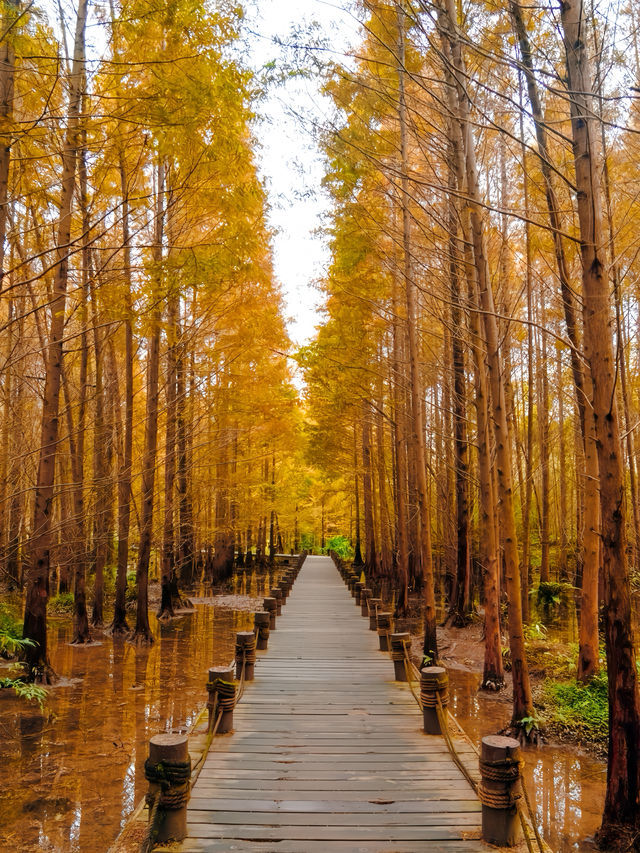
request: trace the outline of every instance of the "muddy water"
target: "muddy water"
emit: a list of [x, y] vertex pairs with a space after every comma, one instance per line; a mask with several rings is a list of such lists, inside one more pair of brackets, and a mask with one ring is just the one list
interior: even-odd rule
[[[600, 823], [604, 799], [606, 768], [604, 762], [571, 748], [545, 746], [524, 750], [526, 784], [533, 804], [534, 800], [539, 831], [552, 849], [558, 853], [594, 850], [590, 840]], [[477, 674], [450, 669], [451, 700], [450, 705], [451, 711], [474, 743], [478, 745], [483, 736], [497, 733], [509, 723], [511, 709], [510, 703], [499, 697], [477, 693], [481, 677]]]
[[[235, 632], [252, 628], [251, 613], [196, 604], [195, 610], [163, 625], [151, 617], [155, 642], [150, 648], [138, 649], [120, 639], [101, 637], [99, 646], [79, 647], [69, 645], [72, 630], [68, 620], [50, 621], [49, 642], [51, 662], [61, 681], [51, 690], [44, 713], [18, 702], [7, 690], [0, 692], [0, 737], [2, 741], [0, 768], [0, 851], [75, 853], [97, 853], [107, 850], [146, 789], [143, 768], [149, 738], [158, 732], [189, 727], [206, 700], [207, 667], [232, 661]], [[252, 576], [237, 581], [235, 592], [261, 596], [271, 579]]]
[[[16, 701], [5, 691], [0, 692], [0, 735], [3, 745], [0, 766], [0, 851], [105, 852], [146, 789], [142, 767], [146, 757], [148, 739], [157, 732], [188, 727], [204, 703], [207, 667], [231, 661], [235, 632], [251, 627], [251, 614], [196, 603], [196, 610], [162, 626], [151, 618], [156, 641], [150, 649], [138, 649], [120, 640], [101, 638], [101, 644], [86, 648], [70, 646], [69, 622], [51, 622], [50, 643], [52, 663], [62, 682], [51, 691], [45, 714]], [[599, 826], [604, 794], [605, 764], [569, 749], [543, 747], [525, 752], [527, 786], [535, 802], [538, 824], [545, 839], [557, 853], [592, 850], [587, 840]], [[509, 719], [510, 706], [500, 698], [477, 693], [479, 675], [451, 670], [451, 710], [474, 742], [501, 729]], [[278, 579], [247, 573], [235, 578], [234, 593], [261, 597]]]

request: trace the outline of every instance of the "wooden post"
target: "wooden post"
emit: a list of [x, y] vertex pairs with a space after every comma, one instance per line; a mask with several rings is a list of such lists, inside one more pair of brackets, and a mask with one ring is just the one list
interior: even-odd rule
[[[209, 679], [207, 686], [209, 696], [207, 704], [209, 715], [209, 730], [212, 726], [212, 716], [222, 710], [222, 716], [217, 729], [217, 734], [224, 734], [233, 731], [233, 710], [235, 703], [236, 689], [234, 679], [234, 666], [210, 667], [208, 674]], [[216, 701], [218, 710], [215, 709]]]
[[361, 614], [364, 618], [369, 616], [368, 602], [372, 595], [372, 590], [367, 587], [361, 590], [360, 600], [361, 608]]
[[438, 695], [445, 714], [449, 702], [448, 685], [448, 672], [442, 667], [433, 666], [424, 668], [421, 672], [420, 689], [423, 708], [423, 729], [425, 733], [438, 735], [443, 733], [438, 712]]
[[389, 612], [382, 612], [378, 611], [377, 616], [377, 621], [376, 625], [379, 638], [379, 647], [380, 651], [387, 652], [389, 651], [388, 635], [391, 633], [391, 624], [392, 614]]
[[187, 805], [190, 793], [191, 762], [188, 751], [188, 739], [186, 735], [167, 733], [162, 733], [152, 737], [149, 742], [149, 756], [145, 764], [145, 776], [149, 783], [149, 795], [151, 802], [158, 798], [157, 813], [155, 823], [157, 831], [154, 839], [158, 842], [184, 839], [187, 834]]
[[405, 665], [405, 657], [408, 652], [408, 647], [410, 643], [410, 634], [407, 632], [395, 633], [390, 635], [391, 653], [391, 657], [394, 664], [395, 680], [400, 681], [407, 681]]
[[264, 609], [269, 612], [270, 618], [270, 622], [269, 626], [271, 631], [275, 630], [276, 628], [277, 603], [275, 598], [269, 597], [265, 597], [263, 604]]
[[361, 606], [361, 593], [365, 586], [365, 584], [360, 581], [356, 581], [355, 586], [355, 596], [354, 594], [356, 606]]
[[491, 844], [510, 847], [515, 845], [519, 838], [520, 830], [516, 802], [520, 795], [520, 749], [518, 741], [512, 738], [497, 736], [487, 736], [482, 739], [480, 761], [481, 782], [477, 793], [482, 804], [482, 835], [484, 840]]
[[282, 591], [279, 587], [275, 587], [270, 590], [270, 596], [276, 600], [277, 610], [277, 615], [280, 616], [282, 612], [282, 600], [283, 598]]
[[239, 680], [242, 676], [244, 667], [244, 677], [245, 681], [250, 681], [254, 680], [254, 670], [256, 658], [256, 639], [253, 631], [245, 631], [236, 633], [235, 659], [236, 669], [236, 678]]
[[382, 598], [369, 598], [369, 629], [373, 631], [377, 630], [377, 614], [378, 610], [382, 608]]
[[256, 648], [262, 651], [267, 649], [268, 647], [270, 615], [267, 611], [258, 611], [254, 613], [254, 633], [256, 637]]

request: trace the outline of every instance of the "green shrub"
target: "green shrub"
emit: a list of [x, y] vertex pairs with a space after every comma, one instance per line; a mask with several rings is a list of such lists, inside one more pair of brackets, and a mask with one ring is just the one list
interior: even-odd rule
[[73, 593], [69, 592], [61, 593], [51, 598], [48, 605], [49, 612], [60, 615], [65, 615], [73, 613], [74, 607], [74, 598]]
[[537, 589], [537, 600], [538, 604], [546, 608], [560, 604], [574, 589], [569, 583], [561, 582], [548, 581], [540, 583]]
[[[22, 626], [13, 612], [5, 605], [0, 605], [0, 655], [6, 658], [18, 655], [28, 646], [35, 645], [30, 639], [22, 639]], [[43, 688], [24, 681], [22, 677], [0, 677], [0, 689], [13, 689], [17, 696], [27, 701], [35, 701], [42, 708], [48, 692]]]
[[608, 734], [608, 692], [606, 671], [602, 670], [585, 685], [574, 679], [560, 682], [546, 680], [544, 687], [544, 697], [548, 705], [547, 710], [550, 722], [569, 729], [574, 733], [582, 733], [592, 741], [605, 742]]
[[327, 540], [326, 543], [327, 551], [334, 551], [341, 558], [347, 560], [353, 559], [353, 552], [348, 538], [342, 535], [336, 535]]

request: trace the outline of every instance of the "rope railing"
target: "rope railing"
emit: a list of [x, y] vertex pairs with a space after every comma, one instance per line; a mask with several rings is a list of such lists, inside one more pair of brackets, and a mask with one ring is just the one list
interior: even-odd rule
[[[168, 811], [185, 809], [190, 796], [190, 791], [197, 779], [225, 715], [231, 714], [243, 697], [247, 680], [252, 680], [256, 657], [257, 639], [268, 640], [269, 626], [263, 623], [253, 632], [239, 632], [236, 636], [235, 660], [227, 667], [217, 668], [228, 671], [232, 676], [234, 663], [236, 667], [237, 682], [220, 676], [210, 677], [206, 685], [209, 697], [206, 707], [209, 713], [206, 739], [199, 758], [192, 767], [190, 758], [184, 761], [167, 760], [153, 761], [149, 758], [145, 763], [145, 777], [149, 783], [149, 790], [145, 797], [145, 803], [149, 809], [149, 817], [144, 837], [139, 847], [140, 853], [150, 853], [158, 839], [161, 817]], [[308, 555], [304, 550], [298, 557], [291, 576], [290, 587]]]
[[[391, 633], [390, 624], [378, 625], [377, 618], [379, 609], [378, 602], [368, 597], [366, 601], [366, 612], [370, 618], [375, 614], [378, 635], [385, 638], [387, 651], [396, 668], [396, 679], [402, 669], [414, 700], [422, 712], [428, 709], [436, 713], [440, 731], [453, 761], [471, 787], [482, 804], [495, 809], [516, 808], [523, 835], [529, 853], [535, 853], [534, 842], [539, 853], [545, 853], [548, 849], [541, 838], [523, 774], [524, 762], [519, 758], [502, 758], [494, 762], [481, 758], [476, 747], [448, 708], [448, 682], [446, 678], [431, 678], [428, 690], [423, 684], [420, 671], [410, 657], [409, 644], [406, 635]], [[473, 777], [458, 753], [450, 731], [450, 721], [469, 744], [478, 757], [482, 780], [479, 784]], [[344, 580], [349, 585], [349, 575], [339, 557], [332, 553], [332, 558]], [[494, 781], [507, 786], [501, 791], [486, 787], [485, 781]], [[521, 791], [512, 789], [519, 780]], [[356, 588], [356, 604], [361, 604]], [[359, 581], [357, 585], [361, 589], [366, 586]], [[533, 839], [529, 829], [533, 829]], [[420, 683], [420, 689], [415, 688]]]

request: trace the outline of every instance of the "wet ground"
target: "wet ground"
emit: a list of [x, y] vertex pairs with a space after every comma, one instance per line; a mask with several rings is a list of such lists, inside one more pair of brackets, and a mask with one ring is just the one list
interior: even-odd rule
[[[3, 744], [0, 766], [0, 851], [96, 853], [107, 850], [146, 789], [142, 767], [149, 738], [157, 732], [189, 727], [206, 699], [205, 686], [208, 666], [227, 663], [232, 659], [235, 633], [252, 625], [251, 613], [231, 608], [251, 606], [251, 599], [225, 599], [225, 607], [213, 606], [209, 591], [202, 590], [193, 611], [160, 626], [152, 616], [152, 628], [157, 642], [143, 650], [122, 641], [100, 636], [100, 644], [84, 648], [69, 645], [70, 627], [68, 620], [50, 620], [50, 644], [52, 664], [62, 680], [51, 692], [44, 713], [18, 702], [9, 691], [0, 691], [0, 734]], [[605, 764], [572, 748], [544, 747], [526, 754], [528, 788], [535, 799], [539, 826], [550, 846], [559, 853], [592, 849], [585, 841], [599, 825], [604, 792]], [[451, 709], [476, 745], [483, 735], [497, 732], [509, 718], [509, 705], [498, 697], [477, 694], [478, 674], [453, 670], [451, 674]], [[260, 598], [273, 582], [270, 577], [256, 579], [256, 575], [237, 577], [234, 594]]]

